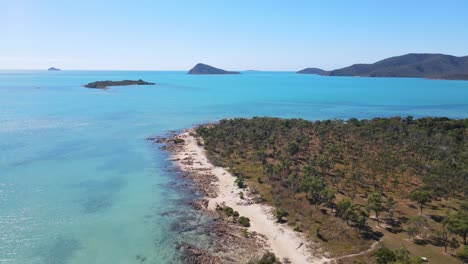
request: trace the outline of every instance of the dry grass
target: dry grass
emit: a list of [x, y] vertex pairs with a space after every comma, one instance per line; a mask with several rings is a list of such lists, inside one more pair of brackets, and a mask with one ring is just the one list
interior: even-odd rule
[[[216, 164], [220, 166], [229, 167], [233, 173], [242, 175], [249, 187], [257, 192], [263, 199], [265, 203], [273, 206], [278, 205], [288, 212], [287, 224], [294, 228], [298, 228], [333, 257], [356, 253], [367, 250], [375, 240], [364, 238], [356, 228], [349, 226], [342, 220], [334, 216], [330, 210], [322, 207], [316, 208], [307, 201], [304, 194], [293, 193], [282, 187], [280, 193], [276, 193], [277, 200], [273, 200], [273, 193], [281, 187], [266, 184], [267, 180], [262, 171], [261, 167], [249, 161], [238, 159], [228, 165], [221, 158], [210, 155], [210, 159], [215, 160]], [[461, 263], [453, 255], [445, 254], [442, 246], [429, 243], [421, 245], [409, 240], [405, 230], [407, 224], [402, 224], [400, 233], [392, 233], [385, 229], [386, 224], [381, 224], [382, 227], [378, 227], [375, 219], [369, 219], [368, 223], [373, 229], [383, 235], [382, 245], [393, 250], [403, 245], [415, 256], [425, 256], [433, 263]], [[422, 210], [425, 216], [443, 217], [448, 209], [458, 208], [460, 200], [434, 201]], [[414, 203], [406, 199], [396, 199], [395, 213], [394, 217], [406, 222], [411, 216], [419, 215], [419, 210]], [[338, 263], [376, 263], [372, 252], [361, 256], [343, 259]], [[358, 189], [353, 201], [357, 204], [364, 205], [366, 201], [363, 194], [368, 190]], [[431, 221], [434, 228], [440, 227], [440, 223]], [[337, 201], [348, 195], [337, 194]], [[320, 236], [317, 236], [317, 228], [319, 228]], [[385, 218], [385, 213], [380, 217]], [[449, 248], [448, 253], [452, 253]]]
[[[287, 224], [294, 228], [299, 228], [301, 232], [305, 233], [310, 239], [318, 244], [327, 252], [333, 256], [338, 256], [361, 252], [368, 249], [375, 240], [363, 238], [359, 231], [356, 228], [349, 226], [342, 220], [333, 216], [331, 210], [313, 206], [309, 202], [303, 193], [298, 194], [279, 186], [273, 186], [269, 184], [264, 184], [267, 180], [260, 167], [241, 160], [236, 160], [233, 171], [242, 175], [249, 187], [259, 194], [266, 203], [272, 206], [278, 205], [288, 213], [287, 220]], [[280, 197], [279, 199], [273, 200], [273, 196]]]

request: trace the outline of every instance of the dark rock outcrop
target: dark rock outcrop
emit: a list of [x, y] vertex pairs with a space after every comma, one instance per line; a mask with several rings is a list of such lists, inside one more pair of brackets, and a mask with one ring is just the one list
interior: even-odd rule
[[188, 74], [206, 74], [208, 75], [213, 74], [213, 75], [220, 74], [240, 74], [240, 72], [232, 71], [227, 71], [222, 69], [216, 68], [212, 66], [201, 63], [197, 63], [189, 72], [188, 70]]
[[60, 69], [53, 67], [52, 67], [47, 70], [49, 71], [60, 71]]
[[468, 80], [468, 56], [462, 57], [457, 57], [449, 55], [439, 54], [419, 54], [413, 53], [400, 56], [393, 57], [382, 60], [372, 64], [356, 64], [343, 68], [330, 71], [323, 71], [319, 69], [310, 68], [299, 71], [298, 73], [302, 73], [317, 74], [327, 76], [350, 76], [373, 77], [411, 77], [437, 79], [464, 80]]
[[121, 86], [140, 85], [155, 85], [155, 83], [147, 82], [144, 81], [140, 79], [141, 80], [133, 80], [113, 81], [98, 81], [89, 83], [85, 85], [84, 86], [84, 87], [89, 88], [101, 89], [105, 89], [111, 86]]
[[184, 263], [189, 264], [219, 264], [223, 263], [221, 259], [217, 256], [212, 255], [209, 251], [196, 247], [196, 246], [185, 243], [183, 243], [179, 245], [179, 250], [181, 250]]

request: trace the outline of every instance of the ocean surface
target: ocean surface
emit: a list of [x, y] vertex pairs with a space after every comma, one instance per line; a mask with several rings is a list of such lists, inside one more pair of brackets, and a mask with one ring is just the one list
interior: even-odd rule
[[[440, 116], [455, 118], [468, 117], [468, 82], [395, 78], [324, 77], [283, 72], [251, 72], [239, 75], [201, 76], [188, 75], [182, 72], [102, 71], [0, 71], [0, 264], [83, 264], [180, 263], [177, 246], [181, 241], [203, 246], [207, 239], [200, 232], [200, 224], [210, 221], [186, 205], [186, 201], [197, 195], [186, 181], [173, 168], [166, 153], [144, 139], [150, 136], [159, 135], [223, 118], [260, 116], [297, 117], [313, 120], [317, 119], [390, 117], [411, 115], [415, 117]], [[158, 84], [154, 86], [115, 87], [108, 90], [85, 89], [82, 85], [97, 80], [141, 79]]]

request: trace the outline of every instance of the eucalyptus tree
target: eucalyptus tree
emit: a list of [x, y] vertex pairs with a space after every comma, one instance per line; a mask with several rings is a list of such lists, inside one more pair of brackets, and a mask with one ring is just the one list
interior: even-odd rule
[[382, 197], [381, 193], [375, 192], [369, 195], [367, 202], [367, 206], [368, 210], [376, 212], [375, 213], [375, 214], [377, 221], [377, 225], [380, 226], [379, 215], [379, 213], [383, 210], [383, 206]]
[[422, 215], [423, 206], [431, 202], [431, 195], [428, 191], [420, 190], [416, 189], [418, 190], [414, 190], [410, 195], [410, 199], [418, 203], [418, 204], [420, 208], [420, 214]]

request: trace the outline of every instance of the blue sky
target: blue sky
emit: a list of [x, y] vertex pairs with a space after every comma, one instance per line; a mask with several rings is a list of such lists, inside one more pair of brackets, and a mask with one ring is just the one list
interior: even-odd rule
[[372, 62], [391, 56], [414, 52], [443, 53], [461, 56], [468, 55], [468, 0], [416, 0], [370, 1], [324, 0], [286, 1], [282, 0], [190, 1], [180, 1], [136, 0], [132, 1], [82, 0], [0, 0], [0, 31], [2, 35], [0, 42], [0, 69], [42, 69], [54, 66], [65, 69], [172, 70], [187, 70], [199, 61], [232, 70], [256, 69], [261, 70], [297, 70], [307, 67], [317, 67], [332, 69], [360, 62]]

